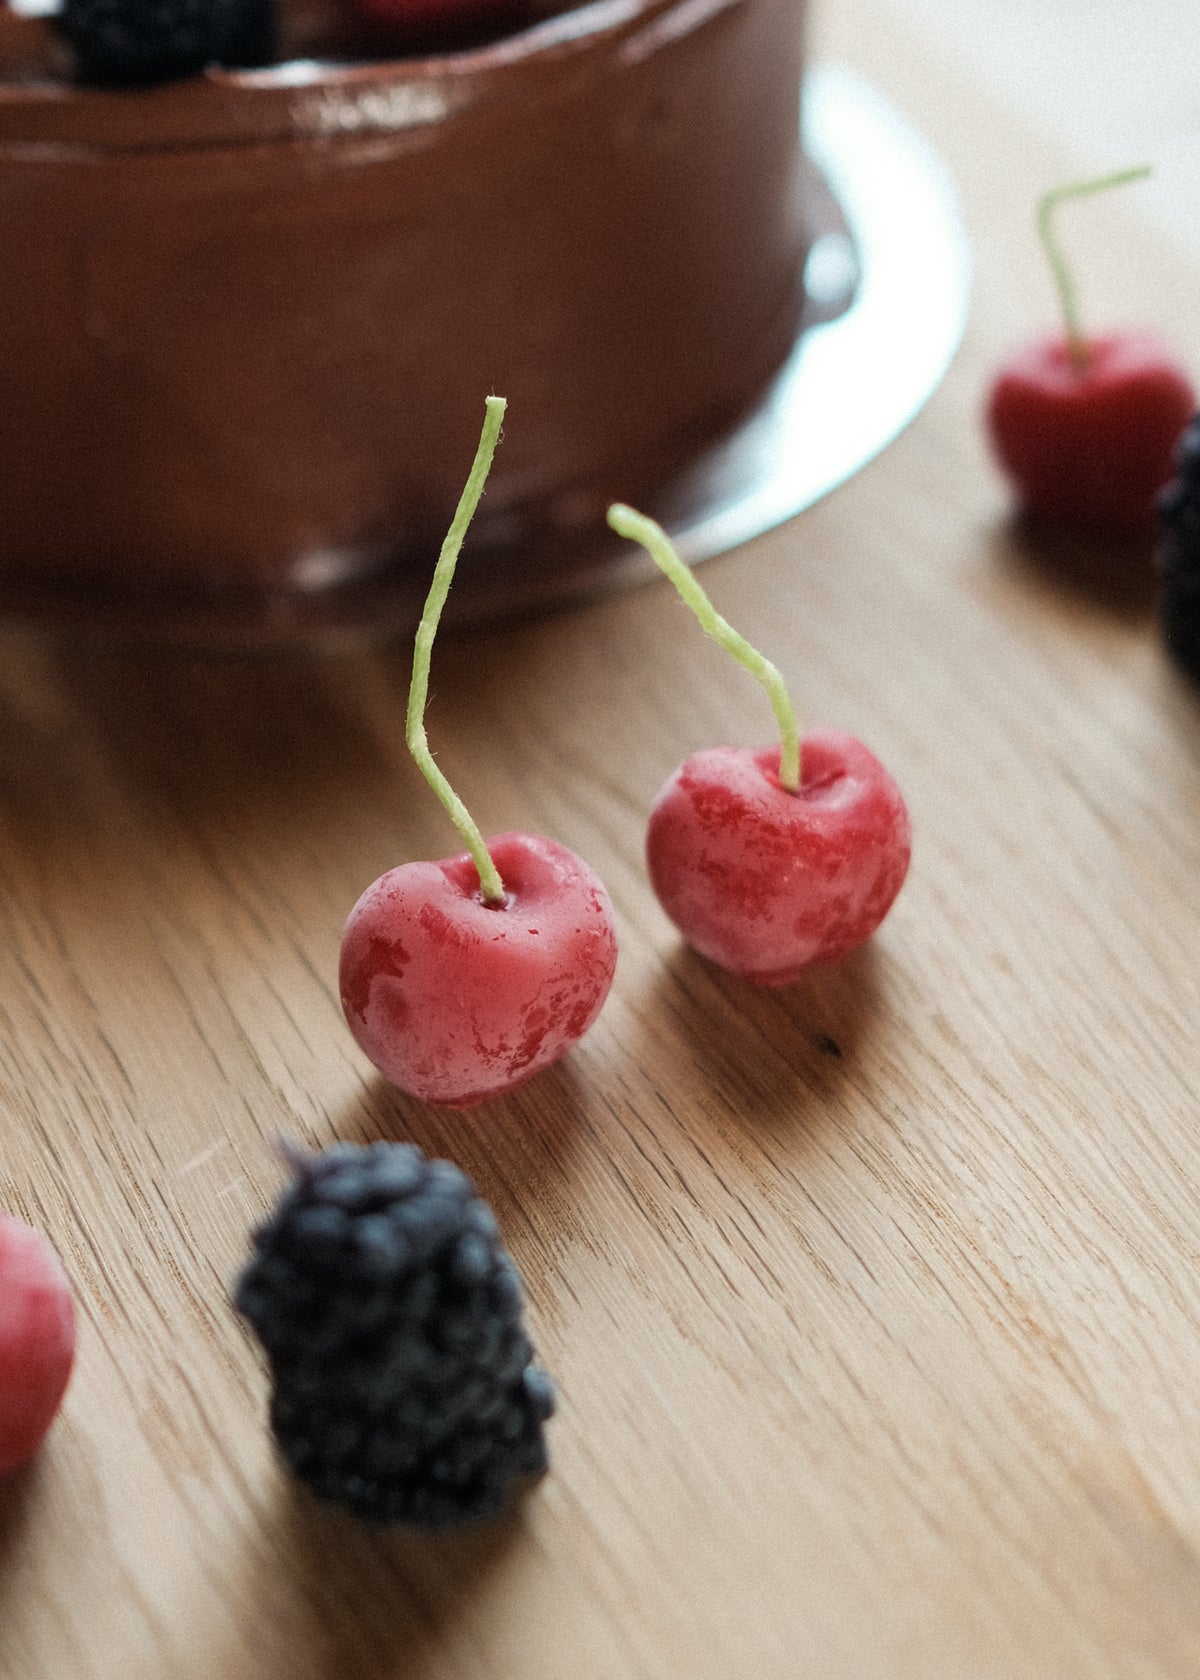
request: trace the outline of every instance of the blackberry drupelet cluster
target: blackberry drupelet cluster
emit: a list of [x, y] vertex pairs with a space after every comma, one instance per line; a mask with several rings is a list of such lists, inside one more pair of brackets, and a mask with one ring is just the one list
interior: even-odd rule
[[271, 58], [274, 44], [274, 0], [64, 0], [59, 23], [74, 48], [82, 75], [93, 82], [122, 86], [153, 83], [191, 75], [210, 65], [242, 66], [263, 64]]
[[547, 1464], [543, 1425], [554, 1406], [552, 1385], [538, 1364], [522, 1324], [523, 1290], [517, 1268], [500, 1244], [494, 1215], [459, 1168], [408, 1145], [379, 1143], [365, 1148], [340, 1143], [312, 1157], [292, 1159], [295, 1176], [270, 1219], [252, 1236], [254, 1255], [236, 1286], [236, 1305], [254, 1327], [266, 1350], [273, 1379], [271, 1423], [284, 1460], [318, 1498], [344, 1505], [366, 1521], [443, 1528], [498, 1512], [515, 1480], [543, 1473]]
[[1176, 477], [1161, 494], [1158, 505], [1162, 531], [1159, 552], [1160, 582], [1159, 613], [1167, 647], [1186, 673], [1200, 683], [1200, 415], [1195, 416], [1185, 431], [1176, 451]]

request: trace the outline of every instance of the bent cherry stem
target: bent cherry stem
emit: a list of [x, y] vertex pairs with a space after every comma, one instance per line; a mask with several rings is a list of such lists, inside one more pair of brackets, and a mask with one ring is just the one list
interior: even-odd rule
[[506, 408], [505, 398], [487, 397], [485, 407], [485, 420], [475, 458], [448, 532], [442, 546], [416, 634], [406, 722], [406, 743], [420, 770], [457, 829], [476, 866], [483, 901], [491, 906], [504, 904], [505, 890], [499, 872], [487, 849], [482, 833], [434, 760], [428, 744], [424, 722], [432, 649], [441, 615], [452, 581], [463, 540], [480, 500], [495, 451]]
[[702, 628], [763, 685], [771, 704], [779, 727], [781, 748], [779, 782], [786, 792], [798, 793], [801, 785], [800, 746], [796, 715], [781, 674], [775, 665], [761, 654], [716, 611], [703, 588], [682, 561], [659, 523], [623, 504], [614, 504], [608, 509], [607, 523], [619, 535], [642, 545], [671, 582], [697, 618]]
[[1071, 362], [1078, 373], [1087, 367], [1089, 357], [1088, 344], [1080, 325], [1076, 290], [1073, 276], [1060, 247], [1054, 225], [1054, 215], [1059, 205], [1065, 201], [1102, 192], [1147, 178], [1152, 173], [1150, 165], [1141, 165], [1129, 169], [1081, 182], [1067, 184], [1048, 191], [1039, 201], [1037, 209], [1037, 226], [1039, 238], [1054, 278], [1064, 322], [1066, 339]]

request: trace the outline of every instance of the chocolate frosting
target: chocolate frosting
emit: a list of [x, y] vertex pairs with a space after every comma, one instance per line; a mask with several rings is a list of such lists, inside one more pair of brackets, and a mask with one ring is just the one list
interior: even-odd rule
[[258, 72], [214, 72], [138, 93], [85, 88], [68, 81], [51, 31], [7, 15], [0, 36], [0, 369], [0, 443], [7, 472], [0, 587], [29, 601], [248, 600], [276, 608], [289, 598], [410, 580], [418, 601], [471, 458], [487, 392], [509, 398], [507, 431], [464, 563], [463, 586], [487, 611], [536, 597], [553, 580], [556, 541], [596, 527], [611, 497], [653, 503], [654, 488], [747, 410], [792, 345], [800, 322], [807, 217], [799, 129], [802, 7], [794, 0], [598, 0], [475, 48], [401, 61], [344, 64], [298, 59]]

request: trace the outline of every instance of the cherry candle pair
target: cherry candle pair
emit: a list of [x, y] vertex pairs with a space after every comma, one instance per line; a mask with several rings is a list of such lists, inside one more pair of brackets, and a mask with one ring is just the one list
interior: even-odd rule
[[[407, 719], [407, 745], [468, 846], [458, 857], [397, 867], [370, 885], [350, 913], [341, 948], [340, 989], [345, 1016], [360, 1046], [378, 1069], [408, 1093], [433, 1102], [463, 1107], [507, 1091], [563, 1055], [595, 1020], [610, 988], [617, 956], [609, 895], [588, 865], [559, 843], [536, 834], [506, 833], [487, 842], [429, 755], [423, 721], [433, 640], [466, 530], [481, 494], [506, 408], [503, 399], [489, 398], [479, 450], [438, 562], [416, 640]], [[652, 884], [667, 913], [696, 950], [735, 973], [765, 984], [785, 984], [811, 963], [834, 961], [867, 939], [885, 916], [905, 877], [910, 855], [909, 820], [899, 789], [863, 744], [839, 731], [820, 729], [799, 740], [795, 715], [779, 672], [719, 616], [656, 523], [620, 505], [608, 515], [613, 530], [644, 545], [709, 633], [765, 685], [779, 724], [781, 743], [757, 751], [721, 746], [692, 755], [663, 786], [650, 814], [646, 851]]]

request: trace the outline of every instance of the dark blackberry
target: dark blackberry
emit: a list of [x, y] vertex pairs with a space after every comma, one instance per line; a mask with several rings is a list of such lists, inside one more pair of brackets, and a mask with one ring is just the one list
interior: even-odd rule
[[1158, 505], [1161, 534], [1158, 557], [1160, 576], [1159, 613], [1164, 640], [1171, 654], [1190, 677], [1200, 683], [1200, 414], [1191, 420], [1176, 450], [1176, 477], [1162, 492]]
[[1195, 489], [1200, 487], [1200, 415], [1196, 415], [1185, 429], [1176, 446], [1175, 455], [1176, 476]]
[[244, 66], [264, 63], [271, 57], [274, 43], [274, 0], [64, 0], [59, 23], [75, 50], [81, 74], [89, 80], [114, 85], [149, 84], [194, 74], [209, 65]]
[[548, 1465], [542, 1424], [554, 1409], [553, 1388], [534, 1358], [522, 1321], [523, 1293], [519, 1273], [499, 1241], [495, 1218], [465, 1175], [450, 1162], [428, 1159], [414, 1146], [380, 1143], [365, 1148], [340, 1143], [312, 1157], [292, 1159], [296, 1175], [271, 1216], [252, 1236], [253, 1256], [236, 1286], [235, 1305], [253, 1325], [267, 1353], [273, 1380], [270, 1419], [282, 1457], [318, 1498], [344, 1505], [366, 1521], [438, 1528], [484, 1518], [500, 1509], [514, 1480], [542, 1473]]

